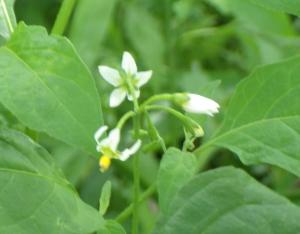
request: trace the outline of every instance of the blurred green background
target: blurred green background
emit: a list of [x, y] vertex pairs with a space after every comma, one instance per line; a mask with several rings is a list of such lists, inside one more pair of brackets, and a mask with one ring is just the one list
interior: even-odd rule
[[[250, 1], [232, 0], [78, 0], [65, 34], [73, 43], [84, 61], [93, 73], [98, 86], [103, 108], [105, 123], [112, 127], [123, 113], [132, 106], [127, 102], [117, 109], [109, 109], [108, 98], [112, 89], [100, 77], [97, 70], [98, 65], [103, 64], [119, 68], [123, 51], [128, 51], [134, 55], [138, 64], [139, 70], [153, 70], [154, 74], [152, 79], [142, 91], [141, 101], [157, 93], [183, 91], [197, 93], [213, 98], [221, 104], [221, 112], [214, 118], [192, 116], [204, 126], [206, 136], [195, 144], [199, 145], [216, 132], [222, 120], [231, 95], [237, 83], [258, 66], [275, 62], [300, 53], [300, 22], [298, 18], [254, 5]], [[75, 185], [83, 199], [93, 206], [98, 207], [98, 200], [102, 185], [108, 179], [112, 181], [113, 188], [111, 205], [107, 217], [114, 217], [131, 202], [131, 161], [124, 163], [114, 162], [112, 167], [106, 174], [101, 174], [98, 169], [97, 161], [87, 155], [44, 135], [35, 136], [29, 132], [51, 152], [69, 180]], [[201, 162], [201, 171], [226, 165], [242, 167], [260, 181], [283, 195], [300, 204], [300, 180], [278, 168], [265, 165], [247, 167], [243, 166], [235, 155], [226, 150], [210, 151]], [[50, 32], [61, 3], [59, 0], [16, 0], [15, 7], [17, 19], [31, 25], [43, 25]], [[168, 146], [181, 147], [184, 137], [181, 125], [173, 118], [163, 113], [153, 113], [152, 117], [161, 134], [166, 140]], [[142, 188], [145, 189], [154, 182], [162, 152], [158, 146], [150, 152], [144, 154], [141, 159], [142, 181]], [[141, 206], [141, 222], [143, 233], [150, 233], [158, 211], [155, 195]], [[8, 112], [1, 111], [1, 121], [16, 128], [22, 128]], [[122, 138], [124, 146], [130, 139], [130, 132]]]

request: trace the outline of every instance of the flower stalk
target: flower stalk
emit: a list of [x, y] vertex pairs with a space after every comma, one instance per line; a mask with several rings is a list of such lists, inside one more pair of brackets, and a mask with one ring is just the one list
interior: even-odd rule
[[[140, 184], [139, 163], [139, 153], [136, 153], [133, 159], [133, 185], [134, 183], [133, 192], [133, 206], [132, 227], [132, 234], [138, 234], [138, 212], [139, 200]], [[130, 95], [131, 93], [133, 100], [132, 98], [134, 108], [135, 116], [133, 116], [133, 121], [135, 138], [139, 140], [140, 125], [140, 121], [139, 106], [137, 98], [136, 93], [130, 79], [131, 78], [127, 76], [127, 77], [126, 81], [129, 89]]]
[[177, 118], [181, 121], [182, 121], [186, 128], [193, 134], [198, 137], [203, 136], [204, 132], [201, 126], [195, 121], [187, 116], [186, 116], [178, 111], [175, 110], [169, 107], [157, 105], [150, 105], [145, 107], [146, 110], [162, 110], [167, 112], [171, 114]]
[[[117, 222], [121, 223], [125, 221], [132, 213], [134, 209], [134, 205], [132, 202], [128, 207], [123, 210], [115, 219]], [[149, 197], [153, 194], [154, 194], [156, 190], [156, 186], [157, 185], [153, 184], [143, 193], [142, 193], [140, 197], [138, 202], [139, 204]]]
[[58, 13], [53, 27], [51, 32], [52, 34], [61, 35], [63, 34], [68, 23], [74, 7], [76, 2], [76, 0], [64, 0], [60, 8]]

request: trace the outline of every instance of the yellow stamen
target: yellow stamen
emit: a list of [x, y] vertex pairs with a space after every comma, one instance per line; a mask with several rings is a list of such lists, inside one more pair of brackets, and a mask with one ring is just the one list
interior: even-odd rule
[[105, 172], [110, 166], [111, 162], [111, 158], [105, 155], [104, 155], [100, 157], [99, 162], [100, 170], [101, 172]]

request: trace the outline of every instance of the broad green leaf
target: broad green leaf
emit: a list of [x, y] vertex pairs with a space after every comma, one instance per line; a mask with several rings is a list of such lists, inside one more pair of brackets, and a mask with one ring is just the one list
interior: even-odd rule
[[146, 66], [152, 69], [161, 69], [162, 64], [163, 64], [165, 48], [164, 39], [161, 32], [158, 21], [147, 11], [141, 7], [139, 7], [132, 5], [128, 5], [126, 9], [125, 19], [124, 20], [127, 36], [133, 46], [137, 51], [142, 60]]
[[14, 5], [15, 0], [0, 0], [0, 36], [1, 36], [7, 39], [11, 34], [13, 32], [14, 28], [16, 25], [16, 20], [13, 7]]
[[248, 77], [239, 84], [233, 96], [227, 112], [225, 118], [223, 126], [217, 136], [208, 143], [225, 147], [235, 152], [245, 164], [269, 163], [285, 169], [299, 176], [300, 176], [300, 82], [300, 56], [280, 63], [261, 67], [256, 70]]
[[174, 148], [170, 148], [163, 156], [162, 162], [161, 162], [158, 174], [157, 183], [159, 198], [160, 208], [163, 213], [167, 211], [172, 199], [178, 191], [185, 183], [191, 179], [196, 172], [197, 166], [197, 161], [194, 155], [190, 153], [186, 153]]
[[54, 164], [51, 156], [42, 148], [26, 136], [16, 131], [0, 129], [0, 202], [1, 206], [0, 213], [0, 233], [21, 233], [25, 234], [40, 233], [62, 233], [79, 234], [90, 233], [101, 229], [104, 225], [104, 221], [97, 210], [87, 205], [81, 200], [74, 189], [57, 168]]
[[17, 28], [5, 47], [0, 48], [0, 102], [20, 120], [24, 124], [30, 128], [39, 131], [45, 132], [49, 135], [65, 142], [73, 146], [88, 151], [86, 152], [95, 153], [95, 146], [93, 135], [96, 130], [102, 122], [100, 102], [93, 78], [78, 56], [71, 43], [66, 39], [62, 37], [52, 36], [48, 36], [46, 32], [42, 27], [32, 26], [27, 26], [21, 23]]
[[108, 25], [110, 22], [112, 14], [118, 0], [80, 0], [77, 6], [75, 11], [73, 20], [70, 31], [70, 38], [81, 55], [86, 63], [91, 66], [94, 65], [95, 61], [99, 56], [100, 51], [101, 47], [101, 43], [106, 33]]
[[159, 234], [221, 234], [227, 233], [234, 234], [292, 234], [297, 233], [300, 229], [300, 209], [283, 197], [280, 196], [257, 182], [241, 170], [232, 168], [221, 168], [201, 174], [193, 179], [177, 193], [173, 199], [166, 215], [161, 218], [163, 222], [157, 227], [154, 233]]
[[63, 172], [65, 176], [72, 185], [76, 186], [82, 184], [82, 178], [86, 173], [86, 171], [90, 171], [91, 165], [95, 165], [95, 161], [82, 151], [65, 144], [61, 142], [55, 140], [41, 134], [39, 134], [38, 138], [40, 145], [47, 145], [47, 148], [51, 149], [51, 154], [54, 160], [57, 165]]
[[111, 183], [110, 181], [106, 181], [103, 186], [102, 189], [99, 201], [99, 211], [101, 215], [104, 215], [106, 212], [109, 206], [111, 194]]
[[252, 2], [259, 5], [273, 10], [280, 11], [295, 15], [300, 16], [300, 1], [298, 0], [249, 0]]

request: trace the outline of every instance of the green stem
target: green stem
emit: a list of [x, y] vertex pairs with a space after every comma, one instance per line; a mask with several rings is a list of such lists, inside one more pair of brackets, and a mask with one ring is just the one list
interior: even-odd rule
[[164, 93], [166, 94], [160, 94], [152, 96], [143, 103], [142, 102], [141, 109], [145, 107], [145, 106], [157, 101], [166, 100], [173, 100], [174, 96], [174, 94]]
[[130, 111], [128, 112], [122, 116], [120, 120], [118, 122], [116, 127], [121, 129], [125, 123], [126, 123], [128, 119], [136, 115], [136, 113], [132, 111]]
[[133, 169], [134, 185], [134, 189], [133, 187], [134, 193], [134, 197], [133, 201], [134, 201], [133, 205], [133, 209], [132, 226], [132, 234], [138, 234], [138, 214], [139, 196], [140, 184], [139, 165], [139, 155], [138, 153], [134, 156], [133, 163]]
[[160, 135], [158, 131], [152, 121], [150, 117], [148, 112], [145, 111], [144, 113], [145, 113], [149, 127], [148, 131], [150, 136], [151, 137], [152, 137], [158, 141], [161, 146], [161, 147], [164, 152], [164, 154], [167, 150], [165, 143], [163, 139]]
[[200, 127], [198, 123], [192, 119], [177, 111], [169, 107], [157, 105], [152, 105], [144, 107], [144, 109], [149, 110], [162, 110], [167, 112], [173, 115], [183, 122], [188, 129], [192, 132], [194, 132], [194, 127]]
[[[124, 222], [131, 214], [133, 211], [134, 205], [132, 202], [128, 207], [123, 210], [116, 218], [115, 220], [120, 223]], [[146, 198], [150, 197], [156, 190], [156, 186], [157, 185], [153, 184], [142, 194], [141, 195], [138, 202], [139, 203], [143, 202]]]
[[61, 35], [64, 33], [66, 26], [67, 25], [72, 12], [75, 4], [76, 0], [64, 0], [57, 15], [54, 25], [51, 32], [53, 34]]
[[[139, 196], [140, 184], [139, 163], [139, 152], [137, 152], [133, 159], [133, 206], [132, 227], [132, 234], [138, 234], [138, 214]], [[135, 114], [133, 118], [134, 130], [136, 140], [137, 139], [139, 139], [140, 121], [140, 110], [137, 98], [135, 95], [135, 91], [133, 86], [131, 82], [131, 77], [127, 77], [126, 80], [130, 93], [131, 94], [133, 98], [134, 110]]]

